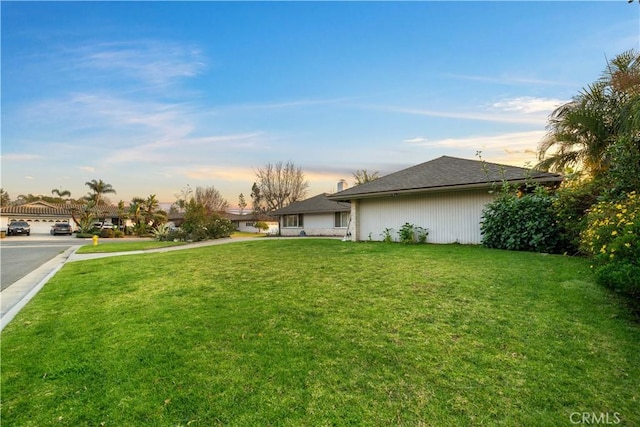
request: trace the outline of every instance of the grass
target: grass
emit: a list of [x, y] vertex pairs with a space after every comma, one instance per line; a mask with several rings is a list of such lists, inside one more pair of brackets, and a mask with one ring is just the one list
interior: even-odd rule
[[261, 238], [268, 237], [268, 235], [264, 233], [247, 232], [235, 231], [231, 236], [232, 238], [243, 237]]
[[[188, 244], [185, 242], [162, 241], [144, 240], [129, 242], [111, 242], [104, 243], [104, 240], [100, 240], [98, 245], [94, 246], [91, 243], [80, 247], [76, 252], [80, 254], [105, 253], [118, 252], [125, 252], [146, 250], [163, 248], [167, 247], [178, 246]], [[231, 235], [232, 238], [247, 237], [264, 237], [264, 234], [241, 232], [236, 232]]]
[[172, 242], [174, 241], [166, 242], [147, 240], [141, 240], [139, 241], [127, 242], [107, 243], [99, 242], [96, 246], [89, 244], [81, 246], [76, 252], [80, 254], [104, 253], [138, 251], [163, 248], [183, 245], [187, 242]]
[[585, 259], [491, 250], [472, 246], [353, 243], [319, 239], [259, 240], [180, 251], [68, 263], [2, 332], [2, 425], [210, 426], [215, 425], [530, 425], [543, 426], [572, 425], [569, 418], [573, 412], [618, 413], [622, 425], [640, 425], [640, 325], [620, 299], [594, 284]]

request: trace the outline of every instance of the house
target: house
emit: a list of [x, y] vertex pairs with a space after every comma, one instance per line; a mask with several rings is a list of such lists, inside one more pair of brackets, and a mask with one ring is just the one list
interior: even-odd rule
[[[3, 206], [0, 210], [0, 228], [4, 230], [10, 222], [19, 220], [28, 222], [31, 227], [31, 233], [36, 234], [49, 233], [51, 226], [57, 223], [69, 223], [76, 227], [73, 221], [72, 211], [80, 211], [83, 205], [72, 203], [49, 203], [42, 200], [37, 201], [15, 206]], [[115, 224], [119, 223], [119, 214], [117, 206], [107, 205], [102, 205], [92, 210], [97, 220], [111, 222]]]
[[271, 212], [270, 215], [278, 217], [280, 226], [280, 232], [282, 236], [298, 236], [302, 235], [313, 236], [328, 236], [343, 237], [347, 235], [348, 231], [351, 207], [349, 202], [330, 200], [328, 193], [323, 193], [311, 198], [293, 203], [283, 208]]
[[563, 180], [560, 175], [511, 166], [445, 156], [438, 158], [382, 177], [331, 195], [328, 199], [337, 202], [351, 202], [352, 241], [373, 240], [383, 240], [385, 230], [390, 230], [394, 238], [404, 224], [408, 223], [428, 229], [427, 243], [450, 243], [479, 244], [482, 238], [480, 228], [482, 213], [485, 205], [494, 200], [503, 182], [523, 187], [528, 181], [545, 185], [557, 185]]
[[[224, 216], [231, 221], [237, 231], [244, 232], [274, 234], [278, 234], [278, 221], [277, 219], [267, 215], [256, 215], [252, 213], [246, 214], [239, 214], [225, 213]], [[266, 223], [269, 228], [266, 230], [261, 230], [255, 227], [256, 222], [260, 222], [258, 221]]]

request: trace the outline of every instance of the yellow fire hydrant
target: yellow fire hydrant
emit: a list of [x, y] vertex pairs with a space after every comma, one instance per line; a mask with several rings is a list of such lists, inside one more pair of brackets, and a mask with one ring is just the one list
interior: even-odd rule
[[98, 241], [99, 237], [96, 235], [94, 235], [92, 239], [93, 239], [93, 246], [97, 246], [98, 245]]

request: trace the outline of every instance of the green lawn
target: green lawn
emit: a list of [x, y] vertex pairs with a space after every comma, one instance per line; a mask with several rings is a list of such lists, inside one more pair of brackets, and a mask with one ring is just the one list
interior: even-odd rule
[[618, 414], [622, 425], [640, 425], [640, 325], [619, 299], [593, 283], [587, 261], [574, 258], [492, 250], [472, 246], [357, 243], [318, 239], [258, 240], [173, 252], [100, 259], [67, 264], [2, 332], [2, 426], [83, 425], [127, 426], [400, 425], [448, 426], [453, 425], [569, 426], [571, 413]]
[[[124, 241], [109, 241], [112, 239], [100, 239], [97, 246], [90, 243], [80, 247], [76, 252], [79, 254], [106, 253], [117, 252], [127, 252], [145, 250], [156, 249], [168, 247], [185, 245], [187, 242], [177, 241], [179, 242], [167, 241], [144, 240]], [[240, 232], [236, 232], [230, 237], [235, 238], [244, 237], [251, 237], [256, 238], [265, 236], [264, 234]]]
[[156, 249], [175, 246], [179, 246], [187, 244], [186, 242], [174, 242], [146, 240], [119, 242], [105, 242], [104, 240], [100, 240], [98, 245], [89, 244], [79, 247], [76, 253], [81, 254], [104, 253], [137, 251], [144, 250]]

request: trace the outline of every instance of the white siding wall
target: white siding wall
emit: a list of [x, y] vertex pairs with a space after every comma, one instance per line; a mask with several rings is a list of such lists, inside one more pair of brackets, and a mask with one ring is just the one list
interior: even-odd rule
[[281, 236], [298, 236], [302, 230], [308, 236], [328, 236], [343, 237], [346, 233], [346, 228], [338, 228], [334, 227], [335, 223], [335, 213], [331, 212], [332, 213], [303, 214], [303, 227], [291, 228], [281, 227]]
[[278, 222], [265, 222], [269, 227], [267, 231], [260, 230], [253, 226], [248, 226], [247, 223], [251, 224], [255, 224], [255, 221], [243, 220], [238, 221], [238, 231], [245, 232], [259, 233], [272, 234], [277, 234], [278, 226]]
[[362, 199], [353, 204], [356, 211], [357, 227], [356, 240], [368, 240], [370, 235], [372, 240], [381, 241], [383, 232], [386, 228], [392, 228], [392, 237], [397, 241], [397, 233], [406, 222], [428, 229], [429, 233], [427, 243], [450, 243], [477, 244], [481, 243], [480, 224], [482, 211], [485, 205], [495, 198], [485, 190], [473, 190], [430, 193], [421, 195], [412, 195], [371, 199]]

